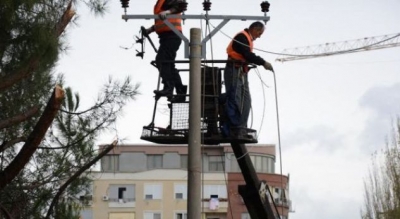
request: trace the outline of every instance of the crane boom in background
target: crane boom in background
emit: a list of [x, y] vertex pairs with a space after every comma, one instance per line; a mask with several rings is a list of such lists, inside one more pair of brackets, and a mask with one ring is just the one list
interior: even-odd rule
[[367, 37], [359, 39], [321, 44], [309, 46], [286, 49], [282, 52], [282, 57], [276, 59], [276, 61], [284, 62], [321, 57], [344, 54], [366, 51], [395, 47], [400, 45], [400, 32], [395, 34], [383, 35], [381, 36]]

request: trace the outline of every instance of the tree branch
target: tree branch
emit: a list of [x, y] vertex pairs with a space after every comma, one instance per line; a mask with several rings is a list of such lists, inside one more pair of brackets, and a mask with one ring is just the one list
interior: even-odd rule
[[46, 216], [45, 219], [49, 219], [53, 211], [53, 209], [57, 204], [59, 199], [69, 185], [76, 179], [84, 172], [88, 169], [104, 156], [116, 146], [118, 141], [116, 139], [112, 144], [108, 145], [101, 153], [96, 156], [93, 160], [86, 164], [82, 167], [64, 183], [59, 189], [57, 193], [54, 197], [50, 205]]
[[74, 16], [75, 15], [75, 11], [71, 9], [72, 7], [72, 0], [71, 0], [68, 5], [66, 9], [58, 23], [56, 24], [55, 29], [57, 36], [60, 36], [64, 31], [66, 27], [70, 22]]
[[48, 179], [44, 180], [39, 182], [39, 181], [31, 183], [30, 185], [25, 185], [20, 187], [19, 189], [24, 190], [30, 190], [38, 188], [49, 183], [53, 183], [57, 182], [62, 181], [65, 179], [63, 178], [55, 180], [54, 180], [50, 177]]
[[29, 60], [27, 65], [21, 68], [17, 71], [13, 73], [7, 75], [1, 78], [0, 79], [1, 83], [0, 84], [0, 92], [9, 88], [10, 87], [23, 79], [28, 77], [34, 70], [38, 68], [39, 64], [39, 59], [35, 56]]
[[2, 152], [8, 148], [14, 145], [14, 144], [26, 141], [26, 137], [19, 137], [14, 139], [13, 139], [9, 141], [3, 142], [4, 143], [0, 145], [0, 152]]
[[[26, 78], [32, 74], [38, 67], [40, 63], [40, 59], [43, 54], [35, 54], [37, 55], [32, 55], [32, 56], [28, 62], [27, 66], [25, 66], [21, 68], [17, 71], [0, 78], [0, 92], [12, 86], [20, 81], [25, 78]], [[54, 29], [56, 36], [57, 37], [61, 37], [60, 36], [65, 30], [65, 29], [72, 19], [75, 14], [75, 11], [71, 9], [72, 4], [72, 0], [71, 0], [68, 5], [66, 9], [58, 22], [55, 26]]]
[[28, 137], [27, 140], [16, 157], [13, 160], [4, 170], [0, 172], [0, 191], [9, 183], [13, 180], [29, 161], [31, 157], [37, 149], [37, 148], [44, 137], [48, 129], [55, 117], [57, 113], [60, 108], [62, 101], [64, 97], [64, 92], [61, 87], [57, 85], [53, 91], [53, 93], [44, 111], [39, 120], [35, 126], [33, 130]]
[[4, 206], [0, 203], [0, 212], [4, 213], [2, 214], [5, 218], [6, 219], [12, 219], [12, 218], [10, 214]]
[[0, 129], [7, 128], [14, 125], [19, 123], [25, 121], [33, 116], [39, 111], [40, 107], [39, 106], [35, 106], [25, 112], [22, 113], [11, 118], [5, 119], [7, 120], [0, 121]]

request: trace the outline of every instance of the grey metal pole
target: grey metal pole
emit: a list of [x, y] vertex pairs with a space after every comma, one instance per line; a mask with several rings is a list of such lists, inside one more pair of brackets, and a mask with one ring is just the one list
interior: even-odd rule
[[187, 218], [192, 219], [201, 219], [201, 173], [202, 169], [201, 150], [201, 81], [201, 30], [198, 28], [191, 28], [190, 31], [190, 75], [189, 79], [190, 91], [189, 95], [190, 99], [189, 104], [189, 135], [188, 158], [188, 183]]

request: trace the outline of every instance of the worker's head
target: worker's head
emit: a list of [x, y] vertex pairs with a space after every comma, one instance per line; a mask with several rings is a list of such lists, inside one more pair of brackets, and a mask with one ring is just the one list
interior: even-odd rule
[[265, 28], [264, 24], [261, 22], [257, 21], [253, 23], [249, 26], [249, 33], [252, 35], [253, 39], [254, 40], [255, 40], [260, 37], [263, 33]]

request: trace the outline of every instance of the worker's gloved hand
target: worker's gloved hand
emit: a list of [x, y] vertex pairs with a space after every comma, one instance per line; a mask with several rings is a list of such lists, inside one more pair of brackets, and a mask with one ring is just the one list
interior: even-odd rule
[[163, 11], [158, 14], [159, 18], [163, 20], [166, 19], [166, 16], [172, 13], [171, 12], [170, 10], [165, 10], [167, 11]]
[[273, 68], [271, 64], [269, 62], [265, 61], [265, 64], [264, 62], [263, 66], [266, 70], [270, 70], [270, 71], [274, 72]]

